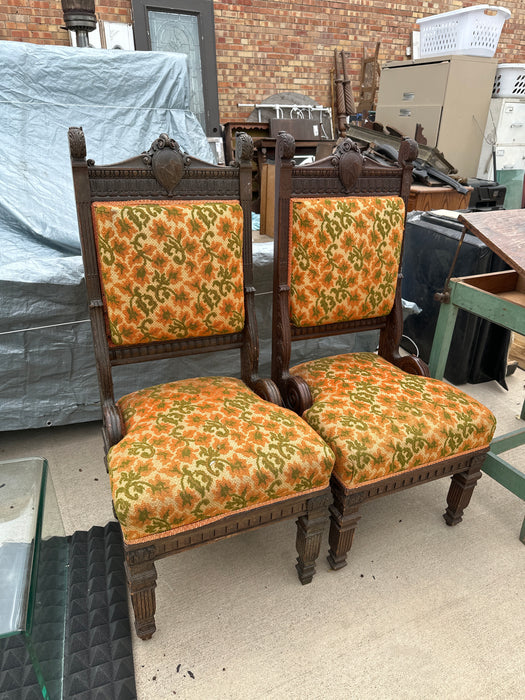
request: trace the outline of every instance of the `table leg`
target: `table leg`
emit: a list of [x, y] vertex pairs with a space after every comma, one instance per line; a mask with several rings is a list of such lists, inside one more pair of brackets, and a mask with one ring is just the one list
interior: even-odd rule
[[429, 363], [430, 376], [439, 379], [443, 378], [458, 311], [458, 307], [451, 303], [442, 303], [439, 314], [433, 341]]

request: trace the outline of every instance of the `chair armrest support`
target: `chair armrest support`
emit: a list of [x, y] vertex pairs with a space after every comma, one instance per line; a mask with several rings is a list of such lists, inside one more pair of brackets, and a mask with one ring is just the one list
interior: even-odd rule
[[291, 376], [286, 381], [284, 398], [286, 406], [298, 414], [301, 415], [309, 408], [313, 405], [313, 399], [308, 384], [302, 377], [296, 376]]
[[271, 379], [261, 378], [256, 380], [252, 387], [251, 387], [256, 394], [263, 399], [279, 406], [284, 406], [283, 400], [276, 384]]
[[430, 377], [429, 369], [426, 363], [422, 359], [412, 355], [400, 356], [391, 360], [392, 364], [398, 367], [402, 370], [410, 374], [428, 377]]
[[124, 426], [121, 412], [117, 405], [111, 400], [106, 400], [103, 405], [102, 409], [103, 417], [103, 433], [105, 452], [107, 453], [111, 447], [119, 442], [124, 437]]

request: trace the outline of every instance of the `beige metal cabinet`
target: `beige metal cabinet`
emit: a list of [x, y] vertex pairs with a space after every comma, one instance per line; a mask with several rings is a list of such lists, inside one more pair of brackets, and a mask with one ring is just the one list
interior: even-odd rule
[[476, 177], [483, 137], [498, 60], [471, 56], [454, 55], [449, 56], [389, 63], [382, 69], [377, 102], [376, 121], [394, 128], [405, 135], [414, 137], [417, 124], [421, 124], [428, 145], [439, 149], [462, 177]]

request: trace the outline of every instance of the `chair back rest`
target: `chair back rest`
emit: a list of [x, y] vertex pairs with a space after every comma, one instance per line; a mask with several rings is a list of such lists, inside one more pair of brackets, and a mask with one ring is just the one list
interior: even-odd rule
[[240, 347], [243, 378], [249, 381], [257, 370], [257, 341], [253, 300], [251, 233], [252, 159], [252, 139], [245, 134], [238, 134], [236, 162], [230, 166], [218, 166], [204, 162], [183, 152], [175, 141], [162, 133], [148, 151], [128, 160], [110, 165], [97, 165], [86, 157], [86, 145], [82, 129], [72, 128], [68, 131], [83, 258], [99, 376], [101, 384], [111, 384], [108, 372], [113, 365]]
[[290, 343], [296, 340], [375, 329], [380, 329], [380, 346], [386, 354], [397, 352], [402, 328], [402, 315], [400, 291], [400, 269], [406, 208], [412, 179], [412, 162], [417, 154], [417, 145], [410, 138], [401, 141], [398, 163], [390, 167], [379, 165], [362, 155], [356, 143], [346, 138], [331, 156], [305, 166], [294, 166], [295, 143], [290, 135], [281, 132], [276, 143], [276, 209], [272, 375], [278, 384], [290, 361]]

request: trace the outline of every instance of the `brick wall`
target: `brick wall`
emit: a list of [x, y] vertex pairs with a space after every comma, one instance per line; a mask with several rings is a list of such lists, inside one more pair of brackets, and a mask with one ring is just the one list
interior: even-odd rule
[[[360, 62], [364, 52], [371, 53], [380, 41], [380, 62], [405, 59], [417, 18], [481, 3], [457, 0], [426, 0], [407, 2], [383, 2], [336, 0], [297, 0], [293, 2], [278, 0], [239, 0], [234, 3], [214, 0], [220, 112], [222, 122], [246, 117], [252, 110], [238, 108], [238, 103], [257, 103], [273, 94], [283, 92], [297, 92], [308, 96], [327, 106], [331, 105], [330, 71], [334, 63], [334, 50], [344, 49], [350, 56], [350, 69], [355, 98], [358, 90]], [[0, 39], [47, 44], [69, 44], [67, 32], [60, 28], [63, 22], [60, 0], [0, 0]], [[512, 12], [512, 18], [505, 23], [496, 54], [501, 63], [525, 63], [525, 6], [522, 0], [505, 0], [502, 4]], [[130, 0], [115, 0], [111, 3], [95, 2], [98, 18], [113, 22], [131, 22]]]

